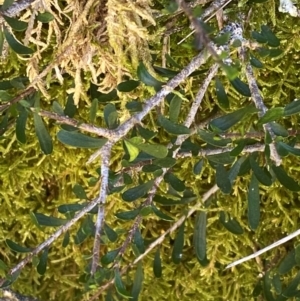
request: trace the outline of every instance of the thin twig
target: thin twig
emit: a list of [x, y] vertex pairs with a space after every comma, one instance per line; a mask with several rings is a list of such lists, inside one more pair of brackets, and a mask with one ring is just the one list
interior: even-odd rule
[[17, 15], [22, 11], [28, 8], [35, 0], [21, 0], [13, 2], [6, 10], [1, 11], [1, 14], [9, 17], [13, 17]]

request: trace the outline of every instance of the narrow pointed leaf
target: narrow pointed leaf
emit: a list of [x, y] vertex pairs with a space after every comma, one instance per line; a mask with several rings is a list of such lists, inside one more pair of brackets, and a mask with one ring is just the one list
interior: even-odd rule
[[45, 226], [58, 227], [66, 224], [68, 221], [67, 219], [63, 219], [49, 216], [47, 216], [43, 214], [34, 212], [35, 217], [40, 226]]
[[234, 78], [236, 79], [230, 81], [230, 82], [236, 91], [240, 93], [240, 94], [244, 96], [249, 97], [251, 96], [251, 93], [248, 85], [242, 81], [238, 78]]
[[197, 215], [195, 224], [193, 241], [195, 250], [196, 256], [199, 261], [203, 261], [206, 257], [206, 229], [207, 217], [207, 213], [203, 211], [200, 211]]
[[137, 70], [137, 75], [140, 81], [144, 83], [146, 85], [154, 87], [156, 91], [160, 90], [163, 83], [154, 78], [148, 71], [145, 66], [144, 63], [140, 62], [140, 63]]
[[115, 286], [117, 291], [119, 295], [127, 299], [132, 298], [131, 294], [126, 290], [121, 278], [120, 272], [116, 269], [115, 272]]
[[48, 253], [48, 248], [46, 248], [43, 252], [40, 258], [40, 259], [39, 263], [37, 267], [37, 271], [40, 275], [44, 275], [46, 271], [47, 267]]
[[155, 215], [159, 217], [161, 219], [167, 221], [174, 221], [174, 219], [161, 211], [158, 209], [153, 205], [152, 204], [152, 209]]
[[115, 214], [116, 217], [123, 220], [132, 220], [136, 218], [140, 211], [139, 209], [134, 209], [136, 210], [127, 211], [123, 212], [119, 212]]
[[34, 53], [34, 52], [32, 49], [25, 46], [18, 41], [5, 27], [4, 29], [4, 33], [6, 40], [13, 51], [17, 53], [18, 54], [28, 55]]
[[215, 80], [215, 86], [217, 98], [220, 105], [222, 107], [226, 109], [227, 108], [229, 108], [229, 100], [225, 90], [221, 82], [217, 77]]
[[28, 115], [28, 111], [24, 108], [22, 108], [16, 121], [16, 136], [19, 142], [20, 142], [23, 144], [27, 143], [26, 142], [26, 136], [25, 132], [26, 128], [26, 124]]
[[174, 242], [172, 254], [172, 259], [175, 264], [179, 264], [181, 262], [183, 249], [184, 243], [184, 227], [185, 223], [182, 223], [182, 224], [179, 228]]
[[284, 111], [284, 115], [287, 116], [288, 116], [299, 113], [300, 111], [300, 99], [295, 99], [294, 101], [285, 106]]
[[160, 278], [162, 275], [162, 269], [160, 253], [160, 248], [157, 248], [154, 258], [153, 267], [153, 271], [156, 278]]
[[24, 247], [21, 246], [17, 244], [11, 240], [10, 239], [6, 239], [5, 242], [8, 247], [13, 251], [20, 253], [27, 253], [32, 251], [32, 249]]
[[248, 221], [249, 225], [252, 230], [256, 230], [259, 224], [260, 216], [260, 204], [259, 185], [258, 181], [256, 178], [254, 174], [253, 173], [251, 179], [250, 184], [248, 190]]
[[292, 191], [300, 191], [300, 187], [299, 185], [294, 179], [287, 175], [287, 174], [283, 168], [279, 166], [272, 165], [272, 169], [276, 176], [276, 177], [280, 183], [288, 189]]
[[[144, 240], [141, 233], [139, 229], [137, 229], [134, 234], [133, 241], [137, 248], [140, 254], [142, 254], [146, 251], [145, 250]], [[150, 205], [149, 207], [151, 208]]]
[[28, 22], [21, 21], [15, 18], [7, 17], [9, 16], [2, 15], [5, 20], [10, 27], [14, 30], [17, 31], [22, 31], [26, 30], [28, 24], [26, 23]]
[[250, 158], [249, 159], [251, 167], [257, 180], [264, 185], [268, 186], [272, 185], [272, 176], [259, 166], [253, 156], [252, 155], [248, 157]]
[[123, 200], [129, 202], [134, 201], [146, 195], [147, 193], [152, 187], [154, 183], [154, 180], [151, 180], [147, 182], [138, 186], [129, 189], [122, 194], [122, 196]]
[[105, 223], [104, 222], [104, 226], [103, 226], [105, 234], [106, 234], [108, 238], [111, 242], [115, 242], [117, 240], [118, 236], [118, 234], [110, 227]]
[[244, 119], [246, 115], [256, 112], [256, 109], [252, 106], [247, 106], [236, 111], [215, 119], [210, 122], [210, 125], [214, 128], [218, 129], [220, 131], [226, 131], [233, 126]]
[[57, 135], [58, 140], [63, 143], [74, 147], [87, 148], [98, 148], [100, 149], [107, 141], [107, 139], [103, 138], [96, 138], [92, 137], [76, 132], [69, 132], [65, 130], [60, 130]]
[[226, 219], [226, 214], [222, 211], [221, 210], [219, 219], [223, 226], [229, 231], [234, 234], [238, 234], [239, 235], [244, 233], [243, 229], [240, 225], [236, 219], [232, 218], [231, 218], [229, 214], [227, 214], [228, 216]]
[[259, 121], [258, 124], [260, 125], [273, 121], [275, 121], [284, 116], [284, 108], [282, 107], [276, 107], [269, 109]]
[[132, 301], [138, 301], [140, 292], [141, 292], [143, 282], [144, 278], [144, 274], [143, 269], [142, 262], [138, 262], [136, 271], [135, 276], [133, 281], [133, 285], [131, 293], [133, 298]]
[[42, 119], [37, 113], [34, 113], [34, 121], [35, 131], [37, 135], [42, 151], [47, 155], [52, 153], [53, 149], [53, 146], [51, 137], [48, 132]]
[[169, 117], [171, 122], [176, 123], [177, 123], [180, 112], [182, 101], [182, 100], [178, 95], [174, 95], [170, 103], [169, 110]]
[[171, 134], [178, 135], [189, 134], [190, 132], [189, 128], [183, 125], [177, 124], [174, 123], [169, 120], [161, 115], [158, 117], [158, 121], [161, 126], [169, 133]]
[[228, 176], [228, 173], [222, 164], [217, 164], [216, 171], [216, 182], [221, 191], [225, 194], [229, 194], [231, 192], [231, 188], [232, 189], [230, 180]]
[[289, 132], [281, 125], [275, 122], [271, 122], [270, 124], [269, 122], [269, 125], [274, 133], [275, 135], [283, 137], [287, 137], [289, 136]]

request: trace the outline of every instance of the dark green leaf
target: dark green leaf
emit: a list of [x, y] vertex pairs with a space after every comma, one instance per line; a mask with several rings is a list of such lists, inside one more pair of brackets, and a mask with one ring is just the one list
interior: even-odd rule
[[193, 172], [195, 175], [199, 175], [201, 172], [204, 164], [204, 160], [202, 159], [200, 160], [194, 165]]
[[262, 47], [256, 50], [260, 56], [264, 58], [265, 57], [266, 57], [270, 55], [270, 50], [267, 48]]
[[150, 140], [156, 136], [157, 134], [157, 133], [148, 129], [144, 128], [139, 125], [138, 124], [137, 128], [142, 138], [144, 138], [146, 140]]
[[248, 221], [249, 225], [252, 230], [256, 230], [259, 224], [260, 216], [260, 201], [259, 188], [258, 181], [255, 176], [256, 175], [252, 174], [251, 181], [249, 185], [248, 194]]
[[236, 144], [237, 142], [237, 146], [233, 149], [232, 150], [230, 153], [231, 156], [238, 156], [243, 150], [246, 145], [246, 141], [244, 140], [238, 140], [240, 141], [235, 141]]
[[172, 186], [176, 191], [183, 192], [185, 189], [186, 188], [183, 181], [179, 180], [174, 174], [170, 173], [166, 173], [164, 177], [164, 180]]
[[110, 227], [105, 223], [104, 224], [104, 231], [108, 238], [111, 242], [115, 242], [117, 240], [118, 236], [118, 234]]
[[158, 74], [163, 77], [172, 78], [180, 72], [178, 71], [176, 71], [160, 67], [156, 66], [153, 66], [153, 67], [157, 74]]
[[254, 39], [259, 43], [263, 43], [261, 44], [267, 43], [267, 38], [263, 35], [260, 33], [256, 31], [253, 31], [251, 34], [253, 39]]
[[289, 132], [282, 126], [279, 124], [275, 122], [270, 123], [269, 125], [274, 133], [274, 134], [278, 136], [287, 137], [289, 136]]
[[225, 90], [221, 82], [217, 77], [215, 80], [215, 85], [217, 98], [219, 103], [221, 107], [226, 109], [229, 108], [229, 100]]
[[58, 227], [66, 224], [68, 221], [67, 219], [63, 219], [49, 216], [47, 216], [43, 214], [34, 212], [35, 213], [33, 213], [37, 221], [40, 226], [45, 226]]
[[152, 207], [150, 206], [145, 206], [143, 207], [142, 207], [140, 211], [140, 215], [144, 217], [147, 216], [152, 213]]
[[275, 288], [276, 293], [279, 294], [280, 294], [282, 290], [282, 286], [281, 282], [280, 277], [278, 274], [274, 274], [276, 275], [273, 275], [272, 283], [274, 288]]
[[7, 10], [11, 5], [12, 7], [12, 5], [14, 2], [14, 0], [4, 0], [4, 1], [2, 5], [1, 10], [3, 11]]
[[275, 301], [275, 300], [272, 293], [272, 279], [270, 275], [270, 271], [267, 271], [263, 279], [263, 290], [265, 298], [266, 301]]
[[15, 18], [7, 17], [9, 16], [2, 15], [5, 20], [10, 27], [14, 30], [18, 31], [22, 31], [26, 30], [28, 23], [26, 22], [21, 21]]
[[[2, 30], [0, 27], [0, 58], [2, 55], [4, 43], [4, 35]], [[4, 83], [4, 82], [1, 82], [0, 85], [0, 90], [5, 90], [3, 89]]]
[[161, 115], [159, 115], [158, 120], [158, 122], [168, 133], [176, 135], [188, 134], [190, 133], [190, 129], [183, 125], [177, 124], [174, 123], [169, 120]]
[[228, 173], [228, 177], [230, 181], [231, 185], [232, 185], [239, 173], [241, 167], [246, 158], [244, 157], [242, 157], [238, 159], [231, 168]]
[[129, 92], [133, 90], [138, 87], [140, 83], [139, 81], [132, 80], [128, 80], [126, 81], [125, 81], [119, 84], [118, 85], [117, 87], [118, 91], [123, 92]]
[[281, 262], [278, 268], [278, 273], [282, 275], [287, 273], [291, 271], [293, 267], [297, 265], [296, 256], [296, 252], [294, 248], [293, 250], [288, 253]]
[[156, 91], [160, 90], [163, 83], [154, 78], [148, 71], [145, 66], [143, 62], [140, 62], [137, 71], [137, 75], [140, 81], [144, 83], [146, 85], [154, 87]]
[[104, 109], [104, 119], [106, 124], [109, 129], [113, 129], [117, 128], [119, 124], [118, 115], [118, 114], [114, 105], [109, 103], [109, 104], [106, 105]]
[[51, 13], [47, 12], [41, 13], [39, 12], [37, 16], [37, 20], [43, 23], [48, 23], [53, 20], [54, 20], [54, 16]]
[[124, 285], [122, 281], [120, 273], [118, 269], [115, 269], [115, 279], [114, 277], [115, 283], [114, 281], [116, 289], [119, 295], [127, 299], [132, 298], [131, 294], [126, 290]]
[[129, 189], [122, 194], [122, 196], [123, 200], [129, 202], [134, 201], [142, 197], [144, 197], [153, 186], [154, 182], [154, 180], [151, 180], [147, 182], [138, 186]]
[[143, 254], [145, 251], [144, 239], [143, 238], [139, 229], [137, 229], [134, 234], [133, 241], [137, 248], [139, 252], [139, 254]]
[[278, 47], [280, 45], [280, 41], [279, 40], [274, 34], [268, 26], [264, 25], [262, 25], [261, 28], [262, 35], [264, 36], [267, 41], [267, 44], [272, 47]]
[[[239, 235], [244, 233], [243, 229], [240, 225], [236, 219], [229, 217], [231, 216], [227, 213], [226, 215], [224, 211], [222, 211], [221, 210], [219, 219], [223, 226], [229, 231], [234, 234], [238, 234]], [[227, 218], [226, 216], [227, 214]]]
[[221, 63], [221, 66], [226, 75], [229, 80], [233, 80], [238, 76], [239, 72], [235, 67], [227, 65], [228, 64], [223, 63], [222, 65]]
[[176, 123], [177, 123], [180, 112], [182, 101], [182, 99], [178, 96], [176, 95], [175, 94], [170, 103], [169, 110], [169, 117], [171, 122]]
[[298, 266], [300, 263], [300, 244], [298, 244], [295, 248], [295, 260]]
[[230, 81], [230, 82], [236, 91], [240, 93], [240, 94], [244, 96], [249, 97], [251, 96], [251, 93], [248, 85], [242, 81], [238, 78], [234, 78], [236, 79]]
[[157, 165], [164, 168], [168, 168], [174, 166], [176, 163], [176, 159], [168, 157], [165, 157], [167, 158], [153, 160], [153, 164]]
[[90, 122], [93, 123], [94, 123], [95, 119], [96, 119], [96, 115], [98, 110], [98, 101], [95, 97], [92, 101], [90, 109]]
[[53, 146], [51, 137], [48, 132], [42, 119], [37, 113], [34, 113], [34, 121], [35, 131], [37, 135], [39, 142], [40, 145], [42, 150], [46, 155], [51, 154], [53, 150]]
[[8, 269], [8, 266], [0, 259], [0, 270], [5, 271], [9, 270]]
[[14, 97], [12, 95], [5, 91], [0, 91], [0, 100], [2, 101], [6, 101], [4, 102], [9, 101]]
[[231, 183], [228, 176], [228, 173], [222, 164], [217, 164], [216, 169], [216, 182], [221, 191], [225, 194], [229, 194], [231, 192], [232, 186], [231, 188]]
[[37, 271], [40, 275], [44, 275], [46, 271], [47, 265], [48, 255], [48, 251], [49, 251], [47, 247], [43, 252], [40, 258], [40, 259], [39, 263], [37, 267]]
[[87, 199], [87, 195], [86, 195], [85, 191], [81, 185], [77, 184], [74, 185], [72, 190], [74, 194], [75, 194], [77, 198], [82, 199]]
[[286, 300], [292, 297], [299, 296], [299, 290], [297, 290], [298, 286], [299, 286], [300, 278], [300, 272], [298, 272], [296, 276], [294, 278], [290, 283], [286, 289], [284, 289], [281, 296], [285, 298], [282, 300]]
[[160, 248], [157, 248], [154, 258], [153, 267], [153, 271], [156, 278], [160, 278], [162, 275], [162, 268], [160, 254]]
[[257, 68], [262, 68], [264, 67], [263, 63], [262, 63], [256, 58], [252, 56], [251, 55], [250, 61], [251, 65]]
[[168, 153], [168, 148], [165, 146], [157, 144], [141, 143], [139, 144], [131, 143], [140, 150], [156, 158], [157, 158], [161, 159], [166, 157]]
[[152, 173], [156, 171], [157, 170], [161, 170], [161, 168], [160, 167], [156, 165], [150, 164], [151, 165], [147, 165], [143, 166], [142, 171], [148, 173]]
[[175, 264], [179, 264], [181, 262], [183, 249], [184, 243], [184, 231], [185, 223], [182, 223], [178, 230], [178, 232], [175, 239], [173, 247], [172, 255], [172, 259]]
[[70, 212], [74, 212], [79, 211], [83, 208], [84, 208], [84, 204], [80, 204], [74, 203], [76, 204], [67, 204], [61, 205], [58, 207], [58, 211], [63, 214]]
[[257, 180], [264, 185], [268, 186], [272, 185], [272, 179], [270, 174], [265, 170], [260, 167], [257, 163], [252, 154], [249, 158], [251, 167]]
[[207, 213], [203, 211], [201, 211], [197, 213], [197, 214], [194, 231], [193, 242], [197, 259], [202, 262], [206, 257], [206, 229], [207, 217]]
[[64, 248], [68, 246], [70, 241], [70, 235], [69, 231], [66, 231], [64, 237], [62, 244], [63, 249]]
[[64, 111], [60, 104], [56, 101], [53, 101], [52, 106], [52, 108], [53, 112], [57, 113], [59, 115], [64, 116]]
[[77, 109], [76, 104], [75, 106], [74, 101], [73, 94], [70, 94], [67, 99], [67, 101], [66, 106], [64, 110], [64, 114], [68, 117], [73, 118], [76, 113]]
[[284, 116], [288, 116], [299, 113], [300, 111], [300, 101], [299, 99], [295, 99], [294, 101], [285, 106], [284, 111]]
[[155, 205], [152, 205], [152, 209], [155, 215], [159, 217], [161, 219], [167, 221], [173, 221], [175, 220], [171, 217], [165, 214], [154, 206]]
[[133, 101], [126, 103], [126, 109], [130, 111], [131, 112], [139, 112], [143, 110], [143, 107], [141, 102], [137, 101]]
[[273, 58], [277, 57], [283, 53], [283, 52], [282, 50], [277, 48], [278, 49], [270, 49], [269, 52], [269, 57], [271, 58]]
[[295, 148], [291, 146], [280, 141], [279, 140], [278, 144], [280, 147], [285, 149], [290, 153], [297, 156], [300, 156], [300, 149]]
[[21, 246], [17, 244], [11, 240], [10, 239], [6, 239], [5, 241], [8, 247], [13, 251], [20, 253], [27, 253], [32, 251], [32, 249], [24, 247]]
[[203, 130], [199, 130], [198, 133], [201, 139], [211, 145], [219, 147], [224, 147], [228, 145], [228, 144], [232, 142], [230, 138], [224, 139], [219, 138], [215, 133], [213, 133]]
[[116, 258], [119, 253], [120, 249], [119, 248], [108, 252], [103, 256], [101, 258], [101, 263], [105, 265], [107, 265], [113, 262]]
[[140, 211], [139, 209], [134, 209], [136, 210], [127, 211], [123, 212], [119, 212], [115, 214], [116, 217], [123, 220], [132, 220], [136, 218]]
[[255, 286], [254, 291], [253, 289], [252, 295], [253, 297], [257, 297], [261, 294], [262, 290], [262, 284], [260, 279]]
[[133, 281], [133, 285], [131, 293], [133, 298], [132, 301], [138, 301], [138, 298], [141, 291], [144, 278], [144, 275], [143, 268], [141, 260], [140, 262], [138, 262], [136, 271], [135, 276]]
[[60, 130], [57, 135], [58, 140], [63, 143], [74, 147], [89, 148], [98, 148], [100, 149], [107, 141], [107, 139], [103, 138], [96, 138], [92, 137], [76, 132], [69, 132], [64, 130]]
[[22, 108], [16, 121], [16, 136], [19, 142], [20, 142], [23, 144], [27, 143], [26, 142], [26, 136], [25, 132], [26, 128], [26, 124], [28, 115], [28, 111], [24, 108]]
[[225, 152], [227, 153], [222, 153], [214, 155], [211, 155], [207, 156], [207, 159], [212, 162], [219, 164], [224, 164], [222, 165], [234, 163], [235, 157], [232, 156], [231, 157], [229, 152]]
[[118, 90], [114, 89], [108, 93], [102, 93], [98, 92], [96, 97], [94, 98], [97, 98], [99, 102], [110, 102], [117, 99], [118, 98], [117, 91]]
[[34, 52], [32, 49], [25, 46], [18, 41], [5, 27], [4, 29], [4, 33], [6, 40], [13, 51], [17, 53], [17, 54], [21, 54], [28, 55], [34, 53]]
[[219, 34], [217, 37], [216, 36], [213, 40], [216, 45], [219, 46], [227, 44], [231, 36], [231, 33], [229, 32], [227, 32], [223, 34]]
[[272, 169], [277, 178], [280, 183], [288, 189], [292, 191], [300, 191], [300, 187], [299, 185], [294, 179], [287, 175], [283, 168], [279, 166], [272, 165]]
[[213, 120], [210, 123], [211, 126], [221, 131], [226, 131], [237, 123], [244, 119], [248, 114], [251, 114], [257, 111], [253, 106], [247, 106], [236, 111], [220, 117]]
[[5, 113], [1, 121], [0, 122], [0, 136], [4, 134], [6, 131], [8, 127], [8, 121], [9, 113], [7, 113], [9, 112]]
[[258, 124], [261, 125], [272, 121], [276, 121], [278, 119], [284, 116], [284, 108], [282, 107], [275, 107], [270, 109], [269, 109], [259, 121]]

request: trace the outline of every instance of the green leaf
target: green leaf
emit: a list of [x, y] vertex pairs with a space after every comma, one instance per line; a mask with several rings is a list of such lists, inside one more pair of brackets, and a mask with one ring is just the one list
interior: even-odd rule
[[46, 271], [47, 265], [48, 255], [48, 251], [49, 251], [47, 247], [43, 252], [40, 258], [39, 263], [37, 266], [37, 271], [40, 275], [44, 275]]
[[216, 94], [218, 102], [222, 108], [228, 109], [229, 107], [229, 100], [225, 90], [221, 82], [217, 77], [215, 80], [215, 84]]
[[27, 253], [32, 251], [32, 249], [24, 247], [21, 246], [17, 244], [11, 240], [10, 239], [6, 239], [5, 242], [6, 244], [12, 251], [20, 253]]
[[238, 144], [237, 145], [235, 148], [234, 147], [230, 153], [231, 156], [238, 156], [243, 150], [246, 145], [246, 140], [242, 139], [242, 140], [235, 141], [233, 142]]
[[236, 91], [240, 93], [242, 95], [247, 97], [251, 97], [251, 93], [248, 85], [242, 81], [238, 78], [234, 78], [236, 79], [230, 81], [230, 82]]
[[34, 215], [37, 221], [40, 226], [45, 226], [58, 227], [66, 224], [68, 221], [67, 219], [63, 219], [49, 216], [44, 215], [44, 214], [33, 212]]
[[157, 159], [153, 160], [153, 164], [157, 165], [164, 168], [168, 168], [174, 166], [176, 163], [176, 159], [168, 157], [161, 159]]
[[96, 138], [92, 137], [76, 132], [69, 132], [65, 130], [60, 130], [57, 135], [58, 140], [63, 143], [74, 147], [87, 148], [98, 148], [100, 149], [107, 141], [107, 139], [103, 138]]
[[280, 297], [284, 297], [283, 298], [279, 300], [287, 300], [290, 298], [297, 296], [299, 296], [299, 290], [297, 290], [298, 286], [299, 286], [300, 278], [300, 272], [297, 273], [297, 274], [287, 287], [287, 288], [284, 289]]
[[180, 70], [182, 69], [182, 66], [177, 63], [167, 52], [165, 55], [165, 57], [167, 62], [169, 66], [176, 68]]
[[242, 165], [244, 162], [246, 158], [244, 157], [240, 157], [233, 165], [229, 171], [228, 173], [228, 177], [230, 181], [231, 185], [232, 185], [238, 175]]
[[74, 194], [75, 194], [77, 198], [82, 199], [87, 199], [87, 195], [86, 195], [85, 191], [81, 185], [77, 184], [74, 185], [72, 190]]
[[26, 142], [26, 136], [25, 132], [26, 128], [26, 124], [28, 115], [28, 111], [23, 107], [24, 108], [21, 108], [19, 115], [16, 120], [16, 136], [19, 142], [23, 144], [27, 143]]
[[263, 44], [267, 43], [267, 38], [263, 35], [260, 33], [256, 31], [253, 31], [251, 34], [253, 39], [255, 39], [258, 43], [262, 43]]
[[261, 32], [263, 36], [264, 36], [267, 41], [267, 44], [272, 47], [278, 47], [280, 45], [280, 41], [271, 30], [268, 26], [264, 25], [262, 25], [261, 28]]
[[274, 288], [275, 288], [276, 294], [280, 294], [282, 291], [282, 286], [279, 274], [274, 274], [276, 275], [273, 275], [272, 283]]
[[272, 185], [272, 178], [270, 174], [265, 170], [260, 167], [257, 163], [253, 155], [250, 155], [249, 157], [251, 169], [252, 169], [257, 180], [264, 185], [268, 186]]
[[9, 270], [8, 269], [8, 266], [0, 259], [0, 270], [5, 271]]
[[59, 115], [64, 116], [64, 111], [60, 104], [56, 101], [53, 101], [52, 106], [52, 108], [53, 112], [57, 113]]
[[227, 65], [227, 64], [222, 63], [221, 66], [226, 75], [229, 80], [233, 80], [238, 76], [239, 72], [235, 67]]
[[170, 221], [171, 222], [175, 220], [171, 217], [165, 214], [154, 206], [155, 205], [152, 205], [152, 209], [155, 215], [157, 216], [161, 219], [166, 221]]
[[275, 301], [275, 300], [272, 293], [272, 279], [270, 275], [270, 271], [266, 271], [263, 280], [263, 290], [265, 298], [266, 301]]
[[284, 143], [281, 141], [280, 140], [277, 144], [282, 148], [286, 150], [290, 153], [297, 156], [300, 156], [300, 149], [297, 149], [289, 145]]
[[67, 204], [61, 205], [58, 207], [58, 211], [63, 214], [65, 214], [71, 212], [75, 212], [79, 211], [83, 208], [84, 208], [85, 205], [83, 204], [73, 203], [75, 204]]
[[21, 54], [28, 55], [34, 53], [34, 52], [32, 49], [25, 46], [18, 41], [5, 27], [4, 29], [4, 33], [6, 40], [13, 51], [17, 53], [17, 54]]
[[23, 31], [27, 29], [27, 27], [28, 23], [26, 22], [21, 21], [15, 18], [12, 18], [5, 15], [2, 15], [5, 20], [10, 27], [14, 30], [19, 31]]
[[123, 212], [119, 212], [115, 214], [116, 217], [123, 220], [132, 220], [136, 218], [140, 211], [139, 209], [134, 209], [136, 210], [127, 211]]
[[156, 73], [163, 77], [172, 78], [179, 73], [179, 71], [169, 70], [171, 69], [164, 68], [157, 66], [153, 66], [154, 69]]
[[231, 188], [231, 183], [228, 176], [228, 173], [222, 164], [217, 164], [216, 169], [216, 182], [221, 191], [225, 194], [229, 194], [231, 192], [232, 186]]
[[261, 125], [272, 121], [276, 121], [278, 119], [284, 116], [284, 108], [282, 107], [275, 107], [270, 109], [269, 109], [259, 121], [258, 124]]
[[121, 92], [129, 92], [133, 90], [138, 87], [140, 83], [139, 81], [132, 80], [128, 80], [126, 81], [125, 81], [117, 85], [117, 90]]
[[226, 32], [222, 34], [220, 34], [216, 37], [213, 40], [214, 43], [218, 46], [224, 45], [227, 44], [231, 36], [231, 33], [230, 32]]
[[201, 139], [211, 145], [219, 147], [225, 147], [230, 143], [233, 141], [229, 138], [225, 139], [222, 139], [218, 137], [217, 138], [215, 133], [213, 133], [203, 130], [199, 130], [198, 133]]
[[7, 10], [11, 5], [12, 7], [12, 5], [14, 2], [14, 0], [4, 0], [4, 1], [2, 5], [1, 10], [3, 11]]
[[157, 248], [154, 258], [153, 267], [153, 271], [156, 278], [160, 278], [162, 275], [162, 269], [160, 253], [160, 248]]
[[[139, 229], [137, 229], [134, 234], [133, 241], [137, 248], [139, 252], [139, 254], [143, 254], [145, 251], [144, 239], [143, 238]], [[149, 207], [151, 208], [150, 205]]]
[[132, 301], [138, 301], [138, 298], [141, 291], [144, 278], [144, 275], [143, 268], [141, 260], [140, 262], [138, 262], [136, 271], [135, 276], [133, 281], [133, 285], [131, 293], [133, 298]]
[[98, 110], [98, 101], [95, 97], [92, 101], [90, 109], [90, 122], [93, 123], [94, 123], [95, 119], [96, 119], [96, 115]]
[[124, 142], [125, 145], [129, 155], [129, 162], [130, 162], [134, 161], [137, 157], [139, 153], [140, 152], [138, 148], [129, 141], [125, 139]]
[[40, 145], [42, 150], [45, 155], [51, 154], [53, 150], [53, 146], [51, 137], [48, 132], [42, 119], [37, 113], [34, 113], [34, 121], [35, 131], [37, 135], [39, 142]]
[[172, 122], [163, 116], [159, 114], [158, 118], [158, 122], [168, 133], [176, 135], [188, 134], [190, 133], [190, 129], [183, 125], [177, 124], [176, 124]]
[[196, 256], [199, 261], [202, 261], [206, 259], [206, 231], [207, 217], [207, 213], [203, 211], [201, 211], [197, 213], [197, 215], [194, 230], [193, 242], [196, 255]]
[[258, 181], [253, 173], [252, 175], [248, 190], [248, 221], [249, 225], [252, 230], [256, 230], [259, 224], [260, 216], [260, 201], [259, 188]]
[[140, 62], [137, 71], [137, 75], [140, 81], [144, 83], [145, 85], [154, 87], [156, 91], [160, 90], [163, 83], [154, 78], [147, 70], [143, 62]]
[[146, 128], [144, 128], [139, 125], [138, 124], [137, 128], [141, 137], [145, 139], [146, 140], [150, 140], [156, 136], [157, 134], [157, 133], [153, 131]]
[[[168, 148], [165, 146], [157, 144], [141, 143], [135, 143], [132, 139], [128, 141], [134, 146], [140, 150], [156, 158], [157, 158], [161, 159], [166, 157], [168, 153]], [[126, 140], [123, 141], [126, 143]]]
[[226, 165], [224, 164], [230, 164], [234, 162], [235, 158], [235, 157], [232, 156], [231, 157], [229, 152], [225, 152], [227, 153], [222, 153], [214, 155], [211, 155], [207, 156], [207, 159], [212, 162], [214, 163]]
[[202, 159], [200, 160], [194, 165], [193, 172], [195, 175], [199, 175], [201, 172], [204, 164], [204, 160]]
[[263, 68], [264, 66], [262, 62], [261, 62], [256, 58], [252, 56], [251, 55], [250, 60], [251, 65], [257, 68]]
[[73, 94], [70, 94], [67, 99], [66, 105], [64, 110], [64, 114], [68, 117], [73, 118], [77, 111], [77, 108], [75, 104], [74, 105], [74, 101]]
[[300, 101], [299, 99], [295, 99], [295, 100], [284, 107], [284, 116], [288, 116], [299, 113], [300, 111]]
[[62, 243], [62, 247], [64, 248], [68, 246], [70, 241], [70, 235], [69, 231], [66, 231], [64, 235], [64, 238]]
[[131, 101], [127, 103], [126, 104], [126, 109], [130, 111], [131, 112], [139, 112], [143, 110], [143, 107], [141, 102], [137, 101]]
[[[2, 30], [0, 27], [0, 58], [2, 55], [4, 43], [4, 35]], [[4, 82], [1, 82], [0, 85], [0, 90], [4, 90], [3, 87], [4, 89], [3, 85], [4, 87]]]
[[282, 126], [279, 124], [275, 122], [270, 123], [269, 125], [271, 128], [275, 135], [283, 137], [287, 137], [289, 136], [289, 132]]
[[277, 178], [280, 183], [288, 189], [292, 191], [300, 191], [300, 187], [299, 185], [294, 179], [287, 175], [283, 168], [279, 166], [272, 165], [272, 169]]
[[118, 236], [118, 234], [110, 227], [105, 223], [104, 224], [104, 231], [108, 238], [111, 242], [115, 242], [117, 240]]
[[171, 122], [176, 123], [177, 123], [180, 112], [182, 101], [182, 100], [178, 95], [174, 95], [170, 103], [169, 110], [169, 117]]
[[118, 255], [120, 251], [120, 248], [107, 252], [104, 256], [101, 257], [101, 262], [103, 265], [107, 265], [111, 263], [115, 260]]
[[226, 131], [233, 126], [239, 122], [245, 119], [245, 117], [249, 114], [251, 114], [257, 111], [252, 105], [239, 109], [236, 111], [220, 117], [215, 119], [210, 122], [210, 125], [214, 128], [218, 129], [218, 130], [223, 132]]
[[148, 192], [153, 186], [154, 182], [154, 180], [151, 180], [147, 182], [138, 186], [129, 189], [122, 194], [122, 197], [124, 201], [129, 202], [134, 201], [145, 196]]
[[131, 294], [126, 290], [124, 285], [122, 281], [120, 273], [118, 269], [115, 269], [115, 279], [114, 277], [115, 283], [114, 281], [116, 289], [119, 295], [127, 299], [132, 298]]
[[104, 119], [106, 124], [109, 129], [113, 129], [117, 128], [119, 124], [118, 115], [118, 114], [114, 105], [109, 103], [109, 104], [106, 105], [104, 109]]
[[54, 20], [54, 16], [49, 12], [40, 13], [40, 11], [37, 16], [37, 20], [43, 23], [48, 23], [53, 20]]
[[[222, 211], [221, 210], [219, 219], [223, 226], [229, 231], [234, 234], [235, 234], [239, 235], [244, 233], [243, 229], [240, 225], [236, 219], [230, 217], [230, 216], [227, 212], [226, 215], [224, 211]], [[227, 218], [226, 216], [227, 214]]]
[[166, 173], [164, 177], [164, 180], [172, 186], [176, 191], [183, 192], [186, 188], [183, 181], [179, 180], [174, 174], [170, 173]]
[[181, 262], [183, 249], [184, 243], [184, 231], [185, 223], [182, 223], [179, 229], [174, 242], [172, 254], [172, 260], [175, 264], [179, 264]]

